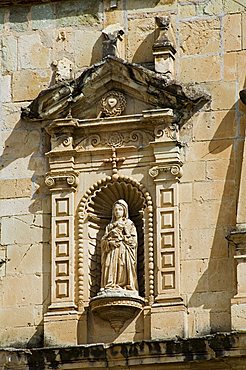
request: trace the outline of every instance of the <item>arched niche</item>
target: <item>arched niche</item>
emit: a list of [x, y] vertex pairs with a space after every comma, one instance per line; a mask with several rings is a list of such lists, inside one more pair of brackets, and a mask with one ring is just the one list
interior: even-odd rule
[[[111, 220], [113, 204], [119, 199], [123, 199], [127, 202], [129, 209], [129, 217], [134, 223], [136, 227], [138, 235], [137, 270], [139, 291], [139, 295], [144, 298], [149, 298], [153, 291], [152, 286], [148, 283], [153, 281], [153, 267], [149, 262], [149, 255], [153, 256], [153, 216], [152, 201], [150, 195], [142, 184], [128, 177], [118, 176], [117, 179], [109, 177], [103, 180], [100, 180], [90, 188], [80, 202], [79, 211], [79, 249], [78, 253], [79, 275], [78, 281], [79, 289], [79, 306], [82, 305], [83, 297], [90, 299], [96, 296], [100, 289], [101, 271], [101, 258], [100, 241], [105, 231], [105, 227]], [[88, 264], [87, 269], [89, 275], [87, 281], [89, 282], [84, 284], [83, 274], [85, 270], [82, 266], [83, 263]], [[83, 258], [87, 252], [87, 257], [86, 262]]]

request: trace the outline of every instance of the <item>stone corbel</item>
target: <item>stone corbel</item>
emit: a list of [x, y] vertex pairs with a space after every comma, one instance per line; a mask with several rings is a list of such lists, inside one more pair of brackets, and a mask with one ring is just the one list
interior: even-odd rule
[[70, 188], [71, 190], [75, 191], [75, 190], [78, 185], [78, 173], [74, 171], [72, 172], [68, 171], [70, 172], [59, 172], [54, 173], [50, 172], [46, 174], [45, 183], [50, 189], [52, 191]]
[[155, 180], [159, 175], [161, 172], [165, 172], [167, 173], [169, 172], [175, 177], [173, 178], [178, 179], [182, 177], [183, 173], [182, 164], [180, 163], [181, 164], [165, 165], [160, 165], [152, 167], [149, 171], [149, 175]]

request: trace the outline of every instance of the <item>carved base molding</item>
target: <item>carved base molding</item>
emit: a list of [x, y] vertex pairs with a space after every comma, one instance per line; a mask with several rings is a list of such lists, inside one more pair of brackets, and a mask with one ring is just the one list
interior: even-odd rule
[[144, 303], [144, 299], [137, 294], [137, 292], [124, 292], [120, 291], [113, 291], [109, 292], [105, 291], [105, 293], [99, 293], [96, 298], [91, 299], [90, 304], [91, 309], [94, 314], [98, 315], [101, 319], [109, 321], [111, 326], [117, 334], [120, 331], [126, 321], [134, 317], [143, 309]]

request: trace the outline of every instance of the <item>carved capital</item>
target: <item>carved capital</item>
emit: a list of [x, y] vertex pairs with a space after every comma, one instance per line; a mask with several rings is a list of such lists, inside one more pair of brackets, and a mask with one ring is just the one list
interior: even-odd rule
[[181, 165], [182, 164], [175, 164], [171, 165], [159, 165], [152, 167], [149, 171], [149, 175], [154, 179], [156, 179], [162, 171], [163, 172], [169, 172], [177, 179], [178, 179], [183, 176], [183, 171]]
[[67, 188], [71, 188], [73, 191], [78, 185], [78, 173], [76, 172], [60, 172], [58, 173], [47, 173], [45, 180], [45, 184], [49, 187], [51, 191], [64, 189]]

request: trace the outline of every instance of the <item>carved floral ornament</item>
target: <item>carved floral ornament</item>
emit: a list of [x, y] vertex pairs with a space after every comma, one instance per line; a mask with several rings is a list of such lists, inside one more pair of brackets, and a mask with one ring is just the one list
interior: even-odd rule
[[124, 110], [126, 107], [126, 100], [123, 94], [117, 91], [112, 90], [105, 95], [104, 96], [101, 100], [101, 107], [102, 113], [106, 115], [107, 116], [112, 117], [116, 116], [121, 115]]

